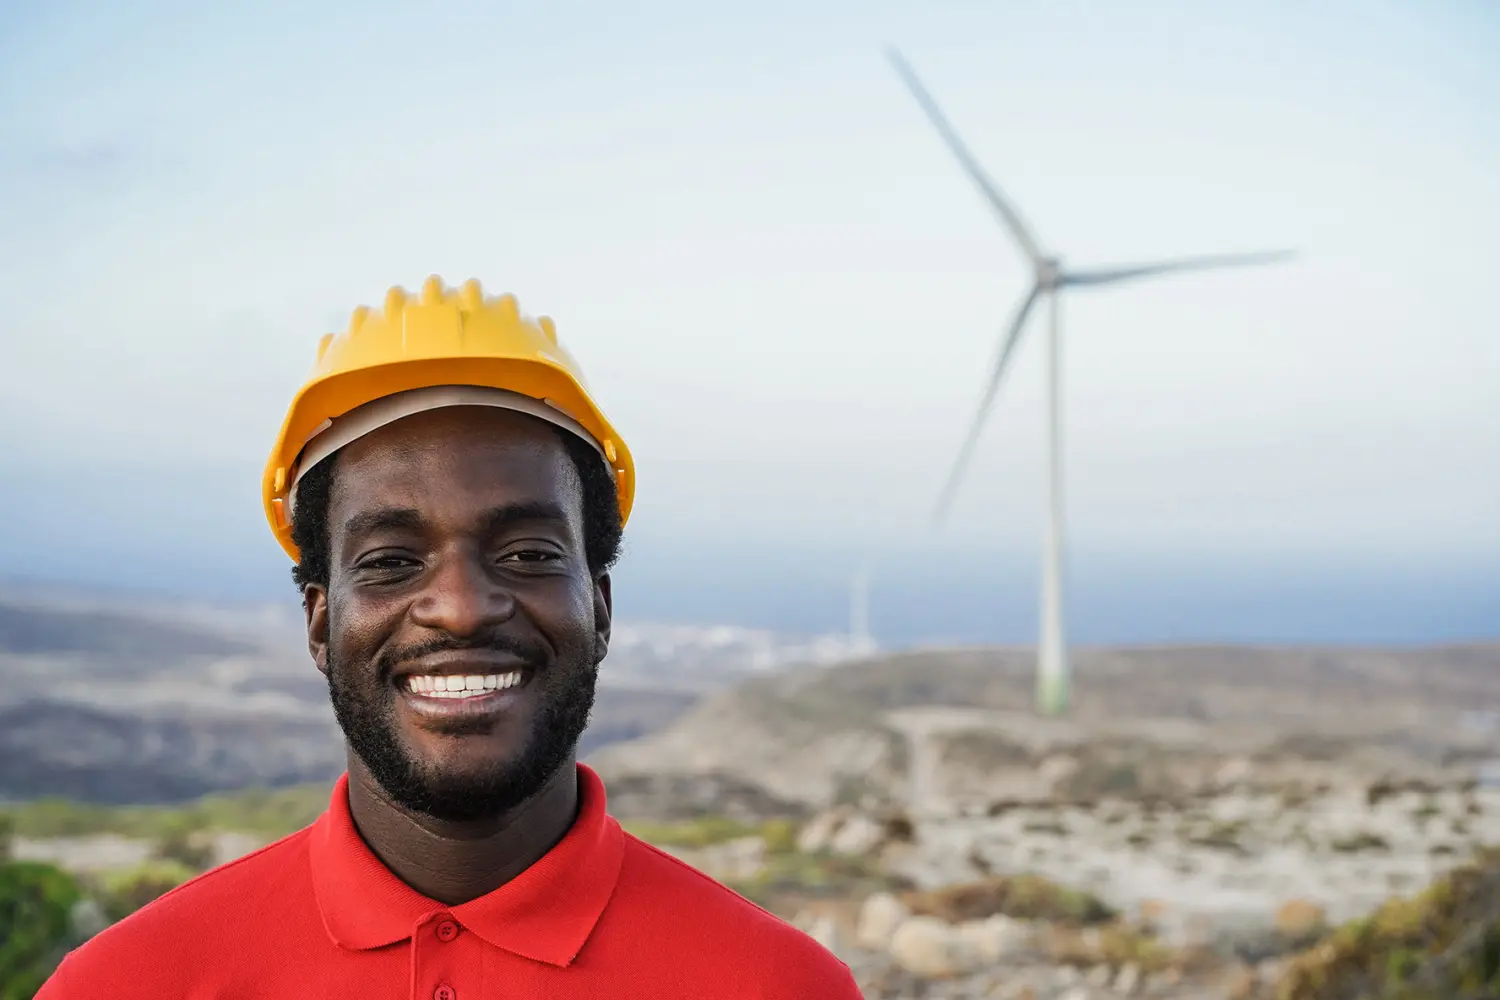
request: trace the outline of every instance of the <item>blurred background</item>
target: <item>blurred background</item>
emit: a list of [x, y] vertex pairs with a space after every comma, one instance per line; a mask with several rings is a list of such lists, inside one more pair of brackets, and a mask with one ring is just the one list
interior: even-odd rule
[[[189, 875], [312, 820], [343, 760], [321, 679], [306, 660], [287, 562], [264, 528], [257, 483], [268, 448], [321, 335], [394, 286], [475, 277], [556, 323], [639, 462], [640, 490], [615, 588], [620, 627], [585, 750], [609, 779], [623, 820], [816, 933], [853, 965], [869, 996], [1350, 996], [1419, 979], [1451, 998], [1494, 977], [1452, 929], [1500, 922], [1486, 844], [1500, 836], [1493, 747], [1500, 710], [1500, 343], [1492, 278], [1500, 250], [1500, 17], [1492, 3], [917, 3], [553, 5], [118, 5], [20, 1], [0, 10], [0, 339], [0, 821], [10, 857], [0, 888], [67, 919], [13, 918], [0, 996], [26, 997], [63, 949]], [[1030, 709], [1044, 500], [1044, 343], [1038, 328], [1022, 344], [947, 524], [929, 521], [1007, 315], [1032, 281], [1021, 256], [883, 57], [896, 44], [1047, 247], [1079, 266], [1284, 246], [1293, 262], [1069, 294], [1064, 303], [1068, 636], [1078, 647], [1072, 712], [1046, 719]], [[1366, 935], [1319, 994], [1305, 965], [1324, 931], [1446, 878], [1451, 909], [1429, 915], [1418, 943]], [[1399, 951], [1449, 963], [1421, 974], [1388, 957]]]

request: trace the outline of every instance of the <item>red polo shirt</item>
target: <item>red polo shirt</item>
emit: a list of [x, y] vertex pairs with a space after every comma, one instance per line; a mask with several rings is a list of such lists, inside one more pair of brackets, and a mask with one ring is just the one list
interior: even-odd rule
[[810, 938], [695, 870], [624, 832], [606, 812], [604, 785], [592, 770], [579, 764], [580, 813], [560, 843], [522, 875], [485, 896], [451, 908], [423, 896], [398, 879], [372, 854], [355, 829], [347, 805], [347, 776], [336, 784], [328, 811], [308, 828], [176, 889], [72, 951], [38, 995], [38, 1000], [160, 1000], [167, 998], [410, 1000], [668, 1000], [859, 999], [849, 968]]

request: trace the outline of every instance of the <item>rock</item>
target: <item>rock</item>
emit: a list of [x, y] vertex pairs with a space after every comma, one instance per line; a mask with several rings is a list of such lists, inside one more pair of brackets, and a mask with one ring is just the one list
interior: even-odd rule
[[995, 915], [985, 920], [967, 923], [957, 926], [959, 934], [973, 944], [986, 961], [992, 964], [1015, 956], [1025, 949], [1030, 939], [1030, 932], [1026, 924], [1001, 915]]
[[856, 942], [859, 947], [875, 950], [885, 950], [889, 948], [892, 936], [897, 928], [910, 915], [905, 907], [892, 893], [874, 893], [863, 902], [858, 918], [856, 932]]
[[1054, 755], [1046, 758], [1037, 766], [1037, 773], [1040, 779], [1050, 787], [1060, 781], [1064, 780], [1077, 772], [1080, 766], [1079, 761], [1074, 757], [1066, 755]]
[[1258, 985], [1257, 977], [1253, 969], [1243, 964], [1239, 964], [1234, 967], [1224, 979], [1222, 987], [1223, 994], [1227, 1000], [1252, 1000], [1257, 991]]
[[1213, 783], [1220, 788], [1226, 788], [1242, 784], [1251, 776], [1253, 768], [1251, 763], [1247, 758], [1237, 757], [1227, 761], [1215, 772]]
[[1085, 977], [1085, 982], [1088, 986], [1098, 989], [1107, 988], [1111, 982], [1112, 972], [1109, 966], [1101, 964], [1091, 968]]
[[1146, 977], [1145, 984], [1146, 993], [1154, 994], [1169, 991], [1181, 984], [1183, 976], [1180, 969], [1174, 967], [1162, 971], [1153, 973]]
[[909, 821], [897, 818], [881, 821], [843, 806], [817, 815], [802, 828], [796, 839], [796, 847], [800, 852], [813, 854], [827, 852], [845, 855], [867, 855], [877, 852], [887, 841], [909, 839], [914, 835]]
[[1162, 925], [1170, 912], [1170, 906], [1164, 901], [1157, 899], [1145, 899], [1139, 904], [1137, 921], [1145, 928], [1156, 928]]
[[828, 840], [827, 849], [836, 854], [849, 855], [862, 855], [874, 852], [885, 839], [886, 831], [884, 826], [864, 814], [854, 814], [844, 821], [836, 830]]
[[1211, 939], [1211, 949], [1219, 954], [1251, 964], [1282, 954], [1286, 949], [1286, 940], [1276, 928], [1258, 920], [1237, 919], [1226, 921], [1216, 928]]
[[988, 964], [976, 940], [956, 927], [935, 917], [909, 917], [893, 933], [890, 948], [890, 955], [903, 969], [926, 978], [951, 978], [976, 971]]
[[1323, 907], [1305, 900], [1293, 899], [1282, 904], [1275, 913], [1275, 925], [1278, 932], [1290, 942], [1302, 943], [1307, 942], [1321, 935], [1327, 927], [1327, 915]]
[[817, 815], [804, 826], [797, 837], [797, 849], [804, 853], [817, 853], [827, 850], [834, 835], [844, 820], [846, 813], [842, 810], [832, 810]]
[[1121, 967], [1114, 980], [1113, 990], [1117, 993], [1127, 996], [1134, 995], [1141, 984], [1141, 972], [1140, 967], [1133, 963], [1128, 963]]

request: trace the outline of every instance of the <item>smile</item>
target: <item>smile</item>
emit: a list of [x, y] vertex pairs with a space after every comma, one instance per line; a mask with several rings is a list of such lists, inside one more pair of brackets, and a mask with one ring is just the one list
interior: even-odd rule
[[401, 679], [401, 687], [406, 692], [424, 697], [448, 699], [459, 699], [481, 696], [519, 686], [524, 681], [524, 673], [519, 670], [504, 673], [452, 675], [412, 674]]
[[472, 662], [467, 670], [457, 663], [445, 664], [446, 669], [465, 671], [446, 673], [437, 665], [428, 666], [426, 671], [400, 675], [395, 680], [400, 702], [417, 718], [441, 726], [455, 723], [470, 724], [486, 719], [495, 720], [514, 709], [526, 695], [535, 671], [527, 667], [482, 673], [471, 671], [499, 665]]

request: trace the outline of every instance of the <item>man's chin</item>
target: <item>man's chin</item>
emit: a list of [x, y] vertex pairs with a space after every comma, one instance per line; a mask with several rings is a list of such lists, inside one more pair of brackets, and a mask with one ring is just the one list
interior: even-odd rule
[[553, 760], [554, 754], [537, 754], [534, 748], [520, 748], [518, 752], [506, 752], [510, 748], [495, 748], [481, 755], [444, 753], [431, 754], [404, 752], [398, 758], [388, 755], [373, 760], [362, 758], [367, 770], [395, 803], [409, 811], [444, 821], [469, 821], [499, 816], [516, 808], [540, 791], [566, 760]]
[[425, 772], [419, 768], [401, 774], [373, 772], [373, 777], [395, 804], [410, 812], [445, 821], [470, 821], [499, 815], [515, 807], [527, 797], [527, 789], [496, 774], [462, 774]]

